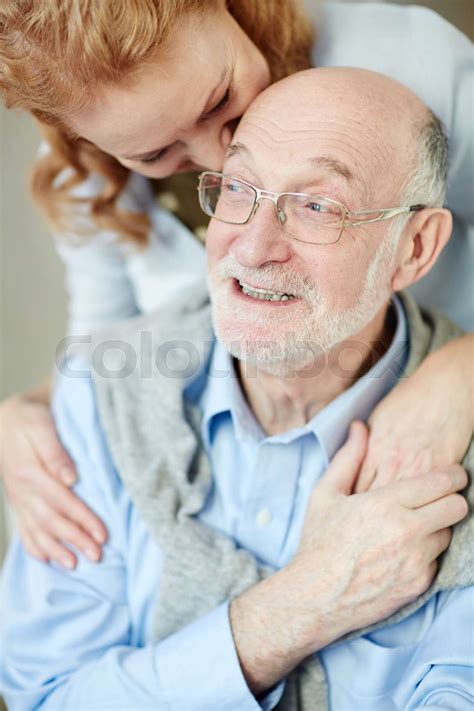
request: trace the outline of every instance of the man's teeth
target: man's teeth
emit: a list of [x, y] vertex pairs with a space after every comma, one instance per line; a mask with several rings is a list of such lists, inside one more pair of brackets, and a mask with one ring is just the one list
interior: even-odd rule
[[283, 293], [276, 293], [263, 289], [251, 288], [243, 282], [239, 280], [239, 284], [242, 292], [247, 295], [253, 298], [261, 300], [274, 301], [286, 301], [294, 299], [295, 297], [291, 295]]

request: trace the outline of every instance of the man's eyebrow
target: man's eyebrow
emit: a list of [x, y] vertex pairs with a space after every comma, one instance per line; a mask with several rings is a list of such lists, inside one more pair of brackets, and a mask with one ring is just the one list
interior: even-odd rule
[[250, 151], [247, 146], [246, 146], [240, 142], [236, 142], [231, 144], [227, 150], [225, 157], [226, 160], [231, 158], [237, 155], [245, 154], [247, 157], [252, 158], [252, 155]]
[[309, 162], [314, 166], [320, 168], [325, 168], [336, 173], [348, 181], [354, 181], [354, 175], [346, 164], [339, 160], [331, 156], [326, 155], [309, 157]]
[[[335, 157], [328, 155], [322, 155], [320, 156], [314, 156], [309, 158], [308, 161], [311, 165], [317, 168], [323, 168], [337, 174], [349, 182], [353, 182], [355, 179], [353, 174], [347, 165]], [[225, 158], [227, 160], [235, 156], [239, 156], [244, 155], [253, 161], [252, 153], [246, 145], [240, 142], [235, 142], [229, 146]]]
[[[201, 121], [205, 117], [209, 107], [215, 99], [215, 96], [228, 72], [228, 67], [226, 64], [217, 83], [208, 96], [206, 101], [204, 104], [197, 121]], [[122, 159], [134, 161], [139, 161], [147, 159], [168, 148], [173, 144], [162, 146], [142, 154], [131, 156], [123, 156]]]

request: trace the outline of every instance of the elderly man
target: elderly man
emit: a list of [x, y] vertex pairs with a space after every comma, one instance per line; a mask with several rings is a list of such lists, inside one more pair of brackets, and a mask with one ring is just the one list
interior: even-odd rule
[[110, 345], [128, 355], [126, 370], [111, 372], [93, 356], [91, 377], [83, 378], [75, 362], [56, 393], [55, 410], [58, 428], [81, 473], [77, 491], [106, 519], [110, 535], [100, 566], [83, 559], [75, 572], [45, 566], [26, 556], [17, 542], [10, 553], [5, 572], [4, 684], [11, 709], [145, 708], [177, 710], [318, 709], [472, 708], [472, 553], [468, 543], [469, 522], [458, 525], [434, 583], [437, 556], [449, 546], [449, 527], [467, 516], [466, 500], [455, 493], [467, 485], [466, 473], [458, 466], [354, 494], [367, 439], [363, 421], [397, 378], [410, 373], [432, 348], [456, 335], [456, 328], [438, 315], [422, 314], [410, 297], [396, 294], [429, 272], [450, 235], [451, 215], [442, 208], [447, 148], [441, 125], [409, 91], [380, 75], [345, 68], [307, 71], [276, 84], [259, 97], [241, 122], [222, 173], [205, 172], [200, 179], [200, 203], [212, 217], [207, 242], [213, 326], [205, 294], [185, 294], [173, 313], [159, 313], [121, 328]]

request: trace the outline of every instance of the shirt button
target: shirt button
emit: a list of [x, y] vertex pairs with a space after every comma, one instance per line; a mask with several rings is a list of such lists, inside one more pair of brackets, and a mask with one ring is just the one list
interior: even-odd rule
[[204, 243], [206, 238], [207, 228], [208, 227], [202, 226], [198, 226], [194, 231], [195, 236], [197, 237], [200, 242]]
[[168, 191], [164, 191], [158, 195], [157, 199], [158, 203], [162, 208], [174, 213], [178, 212], [179, 206], [179, 201], [177, 195], [173, 193]]
[[262, 508], [258, 513], [256, 517], [256, 521], [259, 526], [265, 526], [269, 525], [272, 521], [272, 516], [270, 512], [267, 508]]

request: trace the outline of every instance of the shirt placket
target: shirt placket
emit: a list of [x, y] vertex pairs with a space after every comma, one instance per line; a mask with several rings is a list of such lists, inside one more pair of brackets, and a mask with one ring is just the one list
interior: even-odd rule
[[301, 460], [300, 443], [281, 444], [266, 438], [256, 446], [256, 453], [243, 489], [243, 514], [239, 521], [238, 536], [240, 545], [252, 551], [261, 561], [277, 567], [280, 554], [291, 521]]

